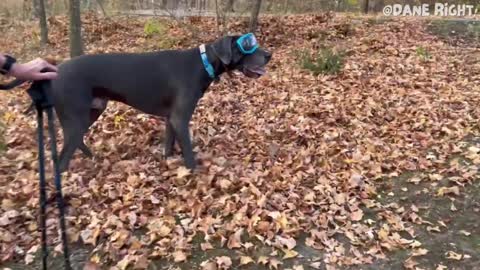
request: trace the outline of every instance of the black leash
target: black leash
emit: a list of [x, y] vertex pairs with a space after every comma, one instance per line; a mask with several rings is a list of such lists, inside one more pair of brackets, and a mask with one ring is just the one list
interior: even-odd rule
[[59, 219], [64, 257], [64, 267], [69, 270], [72, 269], [69, 261], [68, 242], [66, 232], [64, 203], [62, 193], [61, 177], [58, 165], [58, 159], [56, 143], [53, 108], [53, 101], [48, 94], [48, 90], [50, 87], [50, 81], [37, 81], [32, 83], [31, 87], [27, 91], [30, 96], [37, 111], [37, 118], [38, 150], [40, 186], [40, 224], [41, 234], [42, 256], [42, 269], [47, 270], [47, 260], [48, 256], [46, 230], [46, 205], [47, 207], [46, 194], [45, 165], [44, 134], [43, 133], [43, 113], [46, 109], [48, 120], [48, 127], [51, 144], [51, 151], [54, 169], [57, 206], [59, 210]]

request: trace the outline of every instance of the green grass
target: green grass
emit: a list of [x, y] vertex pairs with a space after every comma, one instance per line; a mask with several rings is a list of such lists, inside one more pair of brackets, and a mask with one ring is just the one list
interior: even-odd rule
[[418, 46], [416, 50], [417, 55], [423, 60], [421, 61], [426, 61], [430, 59], [431, 58], [431, 54], [429, 53], [428, 49], [422, 46]]
[[177, 40], [169, 35], [169, 27], [167, 23], [159, 20], [150, 19], [145, 23], [144, 28], [144, 33], [146, 37], [154, 42], [154, 47], [158, 49], [170, 49], [176, 44]]
[[430, 21], [427, 25], [427, 29], [434, 34], [444, 39], [448, 40], [458, 38], [471, 42], [475, 43], [480, 41], [480, 22], [472, 20], [458, 20], [453, 19], [449, 20], [445, 19], [435, 19]]
[[308, 51], [303, 51], [298, 54], [299, 61], [302, 68], [310, 71], [316, 76], [320, 74], [335, 74], [339, 72], [342, 68], [344, 63], [344, 58], [345, 54], [342, 52], [337, 52], [336, 50], [329, 48], [324, 48], [313, 54]]

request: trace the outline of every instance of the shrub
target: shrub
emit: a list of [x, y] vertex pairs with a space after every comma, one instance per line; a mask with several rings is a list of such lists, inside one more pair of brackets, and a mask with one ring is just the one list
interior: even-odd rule
[[431, 57], [430, 53], [429, 53], [428, 49], [424, 48], [426, 47], [419, 46], [418, 48], [417, 46], [416, 52], [419, 57], [424, 61], [426, 61], [430, 59]]
[[300, 52], [300, 64], [303, 69], [309, 70], [316, 76], [320, 74], [336, 74], [342, 69], [344, 61], [344, 52], [338, 52], [330, 48], [324, 48], [313, 54], [307, 51]]
[[155, 42], [154, 46], [159, 49], [170, 49], [175, 45], [176, 41], [169, 35], [168, 30], [168, 25], [164, 22], [152, 20], [148, 20], [144, 26], [144, 33], [147, 38], [151, 39]]

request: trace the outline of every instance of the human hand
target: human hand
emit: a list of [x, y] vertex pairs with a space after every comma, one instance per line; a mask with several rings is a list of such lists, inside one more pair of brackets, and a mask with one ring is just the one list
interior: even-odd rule
[[[49, 80], [57, 78], [57, 71], [58, 71], [57, 67], [40, 58], [34, 60], [27, 63], [14, 63], [8, 75], [10, 75], [19, 79], [28, 80]], [[48, 72], [42, 72], [40, 71], [47, 68]]]

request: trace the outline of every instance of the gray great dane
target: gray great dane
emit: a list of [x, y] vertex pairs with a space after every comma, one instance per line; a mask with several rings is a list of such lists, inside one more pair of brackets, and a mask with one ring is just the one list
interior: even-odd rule
[[[226, 71], [238, 70], [248, 77], [257, 78], [265, 73], [265, 67], [272, 57], [271, 53], [258, 47], [254, 36], [240, 36], [226, 36], [212, 43], [185, 50], [172, 50], [144, 53], [118, 53], [91, 55], [86, 55], [74, 58], [59, 65], [58, 78], [52, 81], [47, 93], [53, 98], [55, 109], [63, 130], [64, 142], [59, 159], [59, 165], [62, 172], [67, 170], [71, 159], [76, 149], [80, 149], [86, 156], [93, 157], [92, 153], [84, 143], [84, 135], [106, 108], [109, 100], [121, 102], [148, 114], [166, 117], [165, 156], [172, 156], [174, 144], [177, 140], [181, 148], [185, 166], [190, 169], [194, 169], [196, 164], [189, 134], [189, 122], [199, 100], [213, 81]], [[7, 86], [0, 86], [0, 89], [8, 89], [23, 82], [17, 81]]]

